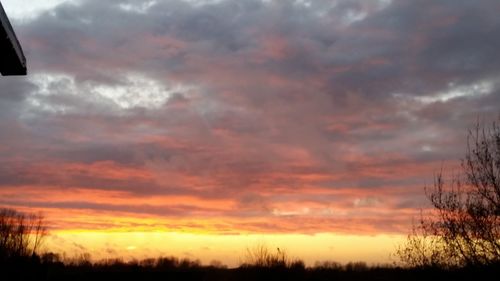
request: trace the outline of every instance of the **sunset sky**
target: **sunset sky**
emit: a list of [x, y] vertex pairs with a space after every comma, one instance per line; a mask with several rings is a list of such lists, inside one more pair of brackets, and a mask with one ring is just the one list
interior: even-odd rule
[[291, 254], [312, 263], [317, 260], [388, 262], [394, 247], [411, 228], [412, 217], [428, 205], [422, 188], [433, 183], [433, 174], [442, 168], [454, 170], [465, 151], [467, 129], [479, 120], [495, 121], [500, 111], [500, 1], [496, 0], [225, 0], [105, 0], [66, 1], [62, 0], [1, 0], [26, 54], [29, 74], [25, 77], [0, 77], [0, 206], [26, 211], [42, 211], [51, 231], [46, 247], [71, 255], [88, 252], [96, 258], [121, 256], [125, 258], [168, 255], [201, 259], [205, 264], [214, 259], [237, 266], [246, 247], [259, 243], [286, 248]]

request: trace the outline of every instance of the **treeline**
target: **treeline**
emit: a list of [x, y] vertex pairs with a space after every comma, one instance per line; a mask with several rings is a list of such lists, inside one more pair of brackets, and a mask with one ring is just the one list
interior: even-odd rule
[[221, 280], [234, 281], [266, 280], [317, 281], [338, 280], [352, 281], [361, 280], [407, 280], [411, 281], [426, 280], [496, 280], [500, 273], [499, 267], [488, 266], [479, 268], [444, 269], [440, 268], [405, 268], [397, 266], [369, 266], [363, 262], [353, 262], [342, 265], [336, 262], [319, 262], [311, 267], [304, 266], [302, 262], [295, 260], [291, 263], [257, 264], [244, 264], [237, 268], [228, 268], [220, 264], [202, 265], [199, 261], [172, 257], [164, 257], [139, 260], [125, 261], [118, 259], [112, 259], [93, 262], [83, 257], [65, 260], [60, 260], [57, 254], [46, 253], [40, 256], [36, 255], [26, 259], [4, 263], [0, 272], [0, 280], [81, 281], [118, 280], [137, 280], [146, 281], [167, 280], [210, 281]]

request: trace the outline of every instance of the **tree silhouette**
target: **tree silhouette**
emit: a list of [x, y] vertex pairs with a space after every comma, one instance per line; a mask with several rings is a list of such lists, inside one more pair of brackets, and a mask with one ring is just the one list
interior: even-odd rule
[[0, 260], [4, 260], [16, 258], [29, 257], [34, 256], [39, 249], [43, 239], [46, 235], [46, 227], [43, 218], [40, 214], [26, 214], [10, 209], [0, 209]]
[[397, 250], [397, 254], [404, 263], [411, 266], [479, 266], [496, 264], [500, 263], [500, 128], [496, 122], [488, 128], [478, 122], [475, 128], [468, 131], [466, 155], [461, 164], [461, 173], [455, 176], [449, 181], [445, 180], [442, 171], [436, 175], [433, 187], [424, 189], [434, 209], [432, 213], [425, 216], [421, 215], [420, 223], [415, 227], [405, 243]]

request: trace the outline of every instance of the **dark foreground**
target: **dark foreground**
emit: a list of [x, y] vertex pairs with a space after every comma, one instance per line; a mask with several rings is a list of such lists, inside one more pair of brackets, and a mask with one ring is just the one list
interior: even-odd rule
[[306, 268], [302, 266], [292, 267], [258, 267], [252, 266], [229, 269], [211, 266], [201, 266], [195, 263], [152, 265], [147, 265], [136, 263], [120, 263], [94, 264], [86, 263], [69, 265], [58, 262], [43, 262], [37, 259], [12, 262], [1, 262], [0, 267], [0, 280], [12, 281], [17, 280], [56, 281], [68, 281], [133, 280], [150, 281], [169, 280], [203, 281], [218, 280], [311, 280], [344, 280], [348, 281], [365, 280], [476, 280], [500, 280], [500, 266], [449, 270], [426, 268], [428, 269], [406, 269], [394, 267], [357, 267], [352, 268], [346, 267], [324, 267]]

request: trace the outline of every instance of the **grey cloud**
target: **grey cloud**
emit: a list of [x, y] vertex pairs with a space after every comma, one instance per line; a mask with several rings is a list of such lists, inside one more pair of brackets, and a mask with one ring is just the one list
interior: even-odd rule
[[336, 45], [337, 54], [333, 55], [341, 62], [351, 58], [343, 64], [354, 66], [371, 58], [384, 59], [387, 64], [368, 66], [344, 74], [334, 78], [333, 87], [340, 85], [348, 90], [357, 88], [367, 96], [375, 96], [383, 99], [395, 92], [419, 95], [432, 93], [445, 88], [450, 81], [461, 83], [473, 83], [479, 79], [498, 77], [499, 62], [495, 53], [500, 42], [495, 35], [500, 33], [498, 19], [494, 11], [499, 5], [493, 1], [441, 1], [437, 2], [431, 1], [395, 1], [386, 9], [372, 15], [350, 27], [345, 36], [341, 36]]
[[[131, 68], [150, 73], [183, 74], [191, 79], [204, 73], [186, 63], [194, 57], [214, 57], [224, 61], [230, 59], [243, 59], [249, 48], [256, 47], [259, 36], [268, 32], [284, 36], [295, 54], [281, 62], [273, 62], [260, 66], [263, 71], [276, 71], [290, 77], [299, 70], [297, 78], [315, 75], [321, 70], [350, 65], [354, 70], [342, 74], [331, 76], [334, 95], [343, 95], [334, 88], [359, 89], [367, 95], [381, 97], [397, 92], [422, 94], [442, 88], [452, 79], [459, 81], [474, 81], [478, 77], [495, 76], [498, 63], [495, 53], [499, 43], [494, 35], [499, 33], [496, 14], [491, 12], [497, 4], [493, 1], [483, 1], [473, 4], [467, 1], [449, 1], [418, 3], [414, 1], [395, 1], [385, 9], [368, 15], [362, 20], [342, 30], [331, 24], [325, 25], [325, 19], [315, 16], [316, 9], [324, 3], [307, 8], [280, 1], [279, 4], [265, 4], [255, 1], [226, 1], [198, 9], [180, 1], [159, 2], [150, 8], [145, 14], [128, 12], [117, 8], [118, 2], [85, 1], [80, 5], [62, 5], [50, 15], [43, 16], [29, 26], [24, 26], [26, 36], [36, 38], [37, 42], [53, 44], [50, 48], [42, 49], [52, 54], [37, 56], [36, 61], [43, 60], [43, 66], [56, 69], [63, 65], [76, 75], [85, 77], [94, 75], [107, 76], [101, 61], [111, 62], [109, 71]], [[175, 51], [149, 49], [150, 57], [140, 51], [138, 42], [146, 33], [159, 38], [172, 37], [190, 43], [188, 48]], [[357, 9], [363, 1], [353, 2], [342, 2], [330, 10], [345, 13], [345, 9]], [[387, 65], [363, 65], [367, 59], [387, 59]], [[448, 17], [456, 17], [456, 23], [439, 24]], [[424, 41], [423, 46], [412, 46], [419, 37]], [[155, 48], [178, 48], [167, 45], [151, 46]], [[80, 17], [89, 18], [88, 23], [78, 21]]]
[[[0, 80], [0, 138], [0, 185], [42, 184], [128, 191], [137, 195], [172, 194], [197, 194], [206, 198], [237, 197], [247, 213], [264, 211], [273, 199], [252, 196], [267, 188], [271, 194], [274, 187], [292, 190], [305, 186], [330, 187], [356, 186], [364, 189], [415, 187], [433, 174], [398, 175], [398, 166], [414, 162], [423, 166], [459, 158], [462, 154], [465, 129], [474, 123], [478, 115], [494, 119], [500, 103], [498, 90], [500, 33], [497, 1], [421, 1], [399, 0], [384, 4], [380, 1], [312, 1], [309, 7], [289, 1], [226, 1], [200, 6], [180, 1], [158, 1], [148, 9], [137, 11], [120, 8], [120, 4], [141, 5], [142, 1], [104, 1], [90, 0], [72, 4], [64, 4], [16, 28], [26, 51], [32, 75], [28, 79]], [[122, 166], [152, 171], [158, 174], [155, 180], [114, 180], [86, 174], [64, 176], [30, 167], [47, 163], [87, 165], [107, 161]], [[464, 96], [424, 103], [421, 98], [491, 80], [490, 94]], [[151, 87], [151, 82], [164, 97], [151, 106], [136, 104], [125, 106], [95, 89], [106, 87], [112, 92], [122, 91], [121, 101], [126, 102], [149, 96]], [[297, 179], [299, 175], [333, 176], [341, 175], [340, 179], [311, 182]], [[173, 174], [200, 180], [194, 184], [171, 183]], [[383, 166], [384, 176], [363, 175], [363, 170]], [[133, 88], [136, 77], [144, 78], [144, 92]], [[51, 83], [35, 80], [49, 76], [54, 79]]]

